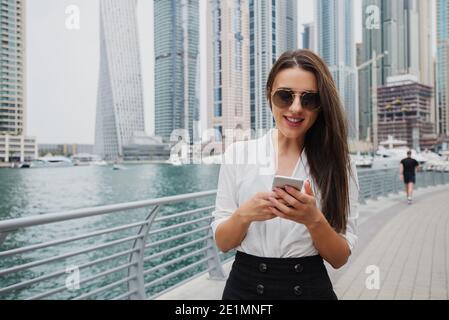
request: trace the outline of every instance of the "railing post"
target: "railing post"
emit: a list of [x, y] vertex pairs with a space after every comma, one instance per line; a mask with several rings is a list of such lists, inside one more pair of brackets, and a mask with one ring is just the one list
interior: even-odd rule
[[414, 189], [418, 190], [419, 189], [422, 187], [421, 175], [420, 172], [416, 172], [416, 181]]
[[394, 194], [398, 194], [398, 174], [395, 172], [394, 171], [393, 178], [393, 192]]
[[370, 178], [370, 199], [376, 200], [377, 198], [374, 191], [374, 187], [375, 183], [376, 173], [374, 173]]
[[0, 233], [0, 245], [4, 244], [3, 243], [6, 239], [6, 238], [10, 232], [5, 232], [7, 231]]
[[387, 178], [387, 171], [384, 171], [382, 174], [381, 181], [382, 179], [382, 196], [385, 197], [388, 195], [387, 188], [387, 180], [386, 182]]
[[209, 272], [209, 278], [213, 280], [226, 280], [226, 275], [219, 257], [219, 253], [214, 240], [213, 231], [210, 227], [208, 233], [207, 246], [210, 248], [206, 251], [207, 257], [212, 257], [208, 261], [208, 266], [211, 270]]
[[143, 263], [145, 246], [148, 234], [152, 224], [160, 209], [160, 205], [157, 205], [146, 218], [146, 223], [140, 227], [138, 234], [142, 236], [135, 240], [133, 245], [133, 249], [139, 249], [138, 251], [134, 252], [130, 255], [130, 263], [134, 262], [137, 263], [129, 267], [128, 272], [128, 276], [134, 275], [138, 276], [134, 279], [128, 281], [128, 292], [136, 290], [138, 291], [129, 296], [128, 300], [142, 300], [146, 299], [146, 296], [144, 284], [144, 278], [143, 274], [144, 268]]
[[364, 197], [363, 191], [362, 193], [360, 189], [359, 196], [359, 203], [362, 204], [366, 204], [365, 195]]

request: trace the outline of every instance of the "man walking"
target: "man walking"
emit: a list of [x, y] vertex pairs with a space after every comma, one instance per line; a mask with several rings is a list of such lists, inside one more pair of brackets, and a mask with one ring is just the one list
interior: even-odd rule
[[403, 181], [405, 185], [406, 192], [408, 204], [412, 204], [413, 187], [416, 182], [415, 173], [415, 169], [419, 171], [419, 164], [416, 160], [411, 157], [412, 153], [410, 150], [407, 153], [407, 158], [402, 159], [400, 163], [400, 177]]

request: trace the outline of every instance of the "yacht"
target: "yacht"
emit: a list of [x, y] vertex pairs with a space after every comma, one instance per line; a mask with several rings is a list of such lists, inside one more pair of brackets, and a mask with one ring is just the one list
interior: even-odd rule
[[126, 170], [127, 168], [122, 165], [118, 164], [114, 164], [113, 166], [113, 170]]
[[354, 160], [357, 168], [364, 168], [364, 169], [368, 168], [372, 168], [373, 162], [373, 157], [368, 155], [364, 155], [359, 153], [355, 154], [351, 154], [351, 159]]
[[74, 164], [72, 160], [66, 157], [59, 156], [59, 157], [50, 156], [48, 157], [43, 157], [36, 159], [32, 161], [31, 162], [29, 167], [32, 168], [37, 168], [56, 167], [69, 167], [74, 166]]
[[[377, 150], [373, 159], [372, 169], [381, 169], [398, 168], [401, 160], [407, 157], [407, 151], [411, 150], [407, 147], [407, 142], [405, 141], [394, 139], [393, 136], [389, 136], [388, 139], [379, 143], [379, 149]], [[421, 156], [414, 150], [412, 150], [412, 158], [416, 159], [420, 164], [426, 163], [426, 159]]]
[[102, 160], [101, 156], [88, 154], [86, 153], [82, 153], [84, 154], [79, 154], [72, 156], [72, 161], [78, 166], [85, 166], [89, 165], [100, 166], [106, 166], [108, 165], [106, 161]]
[[428, 150], [426, 150], [421, 153], [421, 156], [425, 157], [427, 160], [423, 168], [427, 171], [436, 171], [449, 172], [449, 159], [444, 156], [444, 152], [442, 155], [437, 154]]
[[202, 162], [202, 164], [222, 164], [223, 162], [223, 155], [215, 155], [211, 156], [205, 156], [201, 158]]

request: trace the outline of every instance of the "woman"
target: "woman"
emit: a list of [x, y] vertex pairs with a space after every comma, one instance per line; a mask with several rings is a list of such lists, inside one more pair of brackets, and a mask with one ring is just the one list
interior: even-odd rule
[[[237, 248], [237, 254], [223, 294], [223, 299], [337, 299], [322, 259], [335, 268], [340, 268], [347, 262], [356, 241], [356, 219], [358, 215], [358, 186], [355, 166], [350, 160], [347, 139], [347, 124], [334, 81], [325, 63], [313, 52], [306, 50], [285, 52], [273, 66], [266, 85], [266, 94], [277, 127], [258, 140], [234, 143], [225, 152], [225, 161], [220, 170], [219, 183], [212, 227], [217, 247], [224, 252]], [[301, 191], [293, 188], [271, 190], [272, 181], [275, 175], [289, 176], [307, 181]], [[264, 164], [259, 160], [268, 154]]]

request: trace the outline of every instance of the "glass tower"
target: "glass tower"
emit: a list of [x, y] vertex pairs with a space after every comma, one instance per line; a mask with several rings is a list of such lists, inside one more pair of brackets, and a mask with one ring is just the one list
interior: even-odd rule
[[249, 0], [249, 24], [250, 46], [249, 64], [250, 74], [250, 100], [251, 122], [251, 129], [256, 130], [266, 130], [274, 127], [274, 120], [266, 98], [265, 92], [266, 82], [270, 71], [277, 58], [284, 52], [288, 50], [297, 49], [297, 0]]
[[0, 98], [1, 102], [0, 109], [0, 134], [13, 135], [24, 135], [26, 127], [26, 88], [25, 73], [26, 69], [25, 34], [25, 1], [21, 0], [14, 1], [6, 0], [0, 0], [1, 9], [0, 22], [0, 30], [2, 37], [2, 44], [0, 48], [0, 55], [1, 59], [0, 70], [0, 81], [1, 85]]
[[436, 10], [437, 14], [437, 66], [436, 70], [437, 78], [437, 132], [449, 136], [449, 0], [437, 0], [437, 6]]
[[100, 69], [97, 102], [95, 145], [94, 152], [108, 160], [113, 160], [123, 157], [123, 146], [130, 142], [135, 133], [145, 131], [141, 69], [136, 12], [137, 0], [100, 0]]
[[357, 79], [356, 58], [356, 48], [354, 27], [354, 16], [353, 12], [354, 4], [354, 0], [317, 0], [316, 20], [317, 36], [317, 48], [320, 55], [328, 65], [335, 81], [338, 89], [349, 120], [349, 135], [351, 139], [358, 139], [358, 121]]
[[195, 121], [199, 121], [199, 109], [197, 95], [198, 76], [197, 78], [199, 47], [199, 0], [154, 0], [154, 9], [155, 51], [155, 133], [167, 142], [174, 130], [186, 130], [191, 143], [194, 139], [196, 134], [194, 129]]

